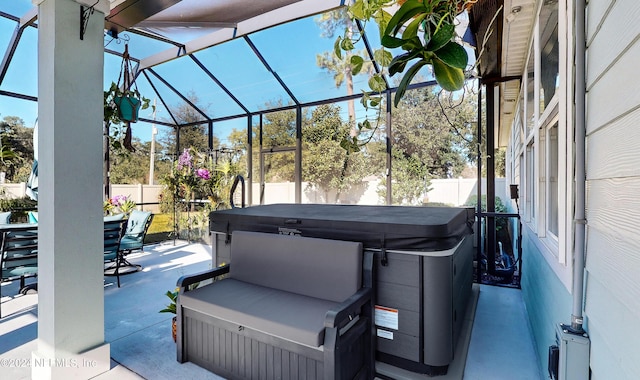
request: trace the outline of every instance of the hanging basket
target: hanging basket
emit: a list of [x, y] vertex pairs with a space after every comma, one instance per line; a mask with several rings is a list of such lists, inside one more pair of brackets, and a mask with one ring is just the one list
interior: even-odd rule
[[113, 101], [116, 106], [120, 120], [124, 122], [138, 122], [138, 113], [142, 105], [142, 103], [133, 74], [133, 70], [128, 51], [128, 44], [125, 44], [122, 63], [118, 81], [115, 86]]
[[134, 122], [138, 122], [138, 112], [141, 106], [141, 102], [139, 99], [127, 96], [123, 97], [114, 97], [114, 102], [117, 106], [120, 118], [123, 121]]

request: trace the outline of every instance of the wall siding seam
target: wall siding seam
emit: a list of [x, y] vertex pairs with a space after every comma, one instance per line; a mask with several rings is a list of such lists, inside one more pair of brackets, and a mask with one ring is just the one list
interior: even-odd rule
[[623, 180], [636, 179], [640, 179], [640, 174], [630, 174], [611, 176], [604, 176], [604, 174], [599, 174], [601, 175], [591, 177], [587, 176], [587, 181], [592, 182], [602, 181], [613, 180]]
[[[637, 150], [636, 142], [640, 137], [640, 130], [635, 129], [640, 119], [640, 113], [637, 106], [626, 115], [619, 117], [617, 121], [604, 125], [593, 131], [589, 135], [587, 143], [587, 150], [589, 153], [589, 169], [587, 172], [587, 180], [594, 180], [610, 178], [628, 178], [636, 176], [640, 176], [640, 171], [634, 163], [640, 159], [640, 154]], [[628, 172], [632, 174], [624, 175], [620, 175]]]
[[[598, 127], [588, 130], [586, 134], [587, 139], [591, 137], [595, 133], [600, 131], [605, 128], [610, 126], [615, 123], [628, 116], [634, 112], [640, 110], [640, 104], [639, 104], [619, 114], [615, 117], [609, 120], [602, 122]], [[590, 96], [587, 92], [587, 98]]]
[[[590, 46], [593, 41], [597, 36], [602, 28], [605, 22], [612, 10], [617, 0], [613, 0], [600, 19], [599, 23], [596, 26], [591, 37], [586, 43], [587, 48]], [[589, 7], [587, 4], [587, 9], [588, 11]], [[587, 27], [588, 29], [588, 24]], [[588, 36], [588, 31], [587, 34]]]
[[[592, 233], [594, 241], [591, 244], [593, 252], [587, 257], [586, 269], [590, 277], [599, 284], [607, 283], [609, 295], [633, 315], [640, 313], [640, 286], [635, 282], [636, 274], [633, 270], [622, 270], [619, 268], [636, 268], [640, 262], [640, 257], [628, 255], [623, 256], [624, 261], [621, 266], [616, 264], [615, 259], [623, 255], [625, 251], [638, 252], [634, 248], [632, 242], [607, 234], [596, 229]], [[608, 252], [606, 248], [613, 245], [622, 246], [622, 250]], [[607, 281], [616, 278], [615, 282]]]
[[[605, 67], [600, 73], [592, 82], [587, 84], [587, 94], [593, 87], [597, 85], [602, 78], [622, 59], [640, 39], [640, 34], [638, 34], [629, 44], [622, 49], [621, 54], [619, 54], [612, 60], [610, 64]], [[589, 55], [589, 51], [587, 48], [587, 56]]]
[[[634, 337], [618, 331], [618, 338], [608, 332], [614, 323], [618, 325], [629, 326], [635, 322], [635, 315], [632, 311], [625, 307], [627, 305], [616, 298], [617, 308], [603, 310], [603, 307], [596, 307], [594, 313], [587, 314], [589, 321], [589, 333], [592, 342], [591, 347], [591, 353], [592, 371], [597, 372], [606, 373], [609, 378], [616, 379], [621, 378], [634, 379], [638, 376], [632, 376], [635, 372], [629, 369], [632, 367], [638, 367], [638, 363], [635, 359], [633, 346]], [[611, 293], [604, 283], [595, 279], [595, 283], [591, 289], [591, 293], [595, 293], [592, 297], [607, 298]], [[622, 369], [628, 376], [621, 377], [615, 375], [615, 369]], [[610, 368], [600, 370], [599, 363], [605, 363], [610, 365]], [[621, 345], [620, 343], [621, 335], [629, 339]]]
[[[600, 232], [604, 235], [609, 236], [621, 241], [634, 241], [628, 237], [630, 237], [637, 234], [637, 230], [630, 228], [625, 229], [621, 234], [620, 229], [623, 227], [617, 226], [611, 226], [611, 223], [602, 222], [598, 222], [593, 219], [597, 219], [594, 217], [589, 225], [590, 230], [594, 229]], [[613, 218], [609, 218], [609, 220], [613, 221]]]

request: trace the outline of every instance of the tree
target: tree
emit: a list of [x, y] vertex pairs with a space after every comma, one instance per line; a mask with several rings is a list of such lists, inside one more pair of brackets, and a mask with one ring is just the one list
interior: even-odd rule
[[350, 134], [350, 128], [349, 123], [345, 123], [340, 115], [340, 107], [333, 105], [321, 105], [314, 110], [310, 120], [304, 123], [302, 136], [303, 144], [302, 170], [303, 179], [308, 182], [308, 190], [316, 189], [322, 192], [324, 203], [337, 203], [341, 201], [341, 195], [349, 192], [363, 183], [363, 179], [367, 174], [366, 156], [364, 152], [350, 152], [340, 147], [340, 142]]
[[[474, 97], [454, 97], [445, 92], [434, 92], [433, 88], [423, 88], [406, 92], [404, 97], [393, 111], [392, 140], [392, 200], [394, 204], [417, 204], [428, 190], [431, 178], [446, 178], [459, 176], [468, 164], [467, 158], [473, 151], [474, 143], [472, 122], [476, 118]], [[382, 186], [378, 193], [386, 197], [386, 187]]]
[[234, 157], [234, 161], [238, 163], [237, 164], [238, 172], [245, 176], [248, 174], [248, 170], [247, 153], [249, 148], [247, 138], [247, 130], [240, 130], [233, 128], [227, 137], [227, 140], [230, 146], [228, 148], [232, 150], [237, 157]]
[[[344, 195], [362, 185], [364, 176], [377, 173], [382, 160], [373, 161], [367, 149], [360, 152], [348, 152], [340, 146], [342, 139], [350, 135], [350, 125], [342, 117], [340, 107], [335, 105], [320, 105], [311, 112], [306, 109], [302, 111], [302, 180], [308, 183], [307, 191], [319, 191], [325, 202], [331, 203], [344, 201]], [[264, 152], [275, 148], [294, 148], [296, 144], [296, 110], [287, 110], [264, 114], [263, 118], [262, 135], [262, 143], [264, 159], [265, 182], [294, 182], [295, 153], [292, 149], [284, 152]], [[253, 163], [254, 173], [260, 173], [260, 124], [254, 124], [253, 129]], [[247, 152], [247, 135], [245, 131], [233, 130], [227, 138], [233, 149]], [[241, 171], [246, 172], [246, 159], [243, 153], [239, 160]], [[269, 103], [266, 108], [279, 107], [280, 103], [273, 104]], [[254, 174], [254, 178], [259, 178], [259, 174]]]
[[[296, 146], [296, 110], [283, 110], [264, 114], [262, 126], [262, 145], [263, 149], [288, 147], [292, 148]], [[264, 156], [264, 164], [265, 182], [293, 182], [295, 179], [295, 154], [292, 150], [287, 152], [282, 152], [266, 153]], [[260, 126], [257, 122], [253, 127], [256, 138], [253, 145], [259, 147]], [[265, 109], [281, 107], [283, 101], [265, 103]], [[254, 156], [254, 168], [260, 168], [260, 155], [258, 150]], [[302, 120], [307, 119], [307, 112], [303, 111]]]
[[401, 152], [398, 158], [414, 159], [423, 164], [430, 175], [436, 178], [445, 178], [454, 171], [456, 166], [462, 164], [462, 160], [453, 149], [453, 134], [438, 116], [437, 103], [434, 96], [426, 91], [408, 93], [394, 113], [392, 141], [394, 148]]
[[[392, 165], [393, 169], [392, 176], [393, 179], [391, 192], [392, 196], [392, 204], [397, 205], [415, 205], [421, 203], [422, 198], [429, 190], [431, 176], [427, 167], [416, 157], [407, 155], [400, 149], [395, 146], [392, 150]], [[382, 197], [386, 197], [387, 193], [386, 183], [379, 185], [378, 193]]]
[[[171, 113], [176, 119], [178, 126], [171, 131], [161, 136], [159, 140], [163, 145], [167, 155], [172, 156], [179, 154], [184, 150], [192, 147], [199, 151], [205, 151], [209, 149], [208, 134], [208, 124], [206, 121], [201, 124], [186, 126], [182, 125], [203, 121], [204, 117], [185, 101], [171, 108]], [[201, 105], [198, 96], [194, 91], [189, 91], [186, 96], [188, 100], [206, 113], [209, 107]], [[212, 149], [219, 147], [219, 140], [214, 137]], [[178, 128], [179, 130], [179, 147], [176, 146]]]
[[[462, 96], [458, 95], [455, 98], [454, 93], [443, 92], [439, 93], [439, 101], [443, 110], [443, 114], [455, 133], [460, 139], [458, 146], [460, 153], [465, 160], [475, 168], [477, 168], [478, 162], [478, 145], [480, 147], [480, 156], [482, 159], [482, 177], [487, 177], [487, 167], [486, 163], [487, 155], [486, 137], [478, 144], [478, 126], [477, 119], [478, 95], [469, 86], [465, 86]], [[493, 153], [495, 170], [496, 177], [504, 177], [505, 173], [505, 160], [506, 148], [496, 147]], [[486, 136], [486, 119], [481, 121], [482, 129], [482, 136]], [[486, 104], [483, 97], [481, 107], [486, 110]], [[478, 174], [475, 174], [471, 177], [475, 178]], [[484, 110], [482, 115], [487, 115]]]
[[[120, 184], [141, 184], [148, 183], [149, 168], [150, 162], [149, 156], [150, 154], [150, 142], [141, 142], [139, 138], [133, 137], [132, 144], [135, 149], [133, 152], [122, 154], [114, 154], [110, 155], [110, 182]], [[154, 177], [161, 178], [170, 171], [170, 163], [166, 160], [156, 160], [155, 163]]]
[[[336, 48], [333, 51], [320, 53], [316, 55], [316, 62], [319, 67], [333, 74], [333, 78], [337, 89], [345, 83], [347, 96], [354, 95], [354, 89], [353, 76], [363, 72], [373, 76], [375, 71], [372, 62], [363, 60], [360, 56], [366, 56], [369, 54], [364, 50], [352, 54], [351, 49], [345, 49], [345, 57], [336, 55]], [[327, 38], [333, 38], [336, 31], [340, 31], [347, 30], [348, 39], [342, 40], [347, 43], [351, 43], [351, 38], [354, 34], [354, 25], [350, 17], [348, 17], [346, 8], [339, 9], [321, 14], [315, 21], [321, 30], [321, 36]], [[355, 124], [356, 119], [355, 102], [351, 98], [348, 102], [348, 109], [349, 123], [351, 127], [349, 136], [354, 137], [358, 133]]]
[[26, 182], [30, 174], [33, 163], [34, 156], [33, 135], [33, 128], [25, 127], [22, 119], [14, 116], [6, 116], [0, 123], [0, 133], [1, 151], [0, 170], [5, 172], [5, 180], [9, 182]]

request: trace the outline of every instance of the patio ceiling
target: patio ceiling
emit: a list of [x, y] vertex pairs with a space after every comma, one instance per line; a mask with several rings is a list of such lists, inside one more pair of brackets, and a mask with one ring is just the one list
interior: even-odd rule
[[[110, 0], [111, 12], [105, 20], [105, 88], [118, 77], [119, 66], [124, 49], [124, 40], [128, 43], [132, 61], [137, 64], [137, 85], [144, 96], [159, 99], [158, 109], [170, 118], [165, 118], [165, 125], [177, 124], [170, 108], [188, 100], [190, 93], [197, 94], [201, 103], [214, 105], [212, 110], [198, 108], [199, 104], [190, 104], [196, 114], [202, 115], [202, 123], [256, 114], [272, 107], [297, 107], [345, 97], [346, 90], [337, 88], [332, 74], [319, 68], [316, 63], [316, 55], [333, 50], [334, 36], [324, 38], [314, 20], [322, 13], [335, 11], [344, 5], [344, 0], [281, 0], [257, 2], [248, 0], [239, 1], [227, 0], [208, 1], [194, 0]], [[25, 48], [22, 43], [27, 35], [32, 40], [37, 37], [37, 10], [29, 0], [18, 0], [0, 5], [0, 23], [15, 23], [14, 36], [6, 41], [0, 36], [0, 53], [7, 47], [0, 68], [0, 94], [30, 101], [37, 100], [37, 84], [20, 82], [20, 86], [14, 85], [16, 76], [36, 78], [35, 63], [32, 73], [24, 73], [31, 68], [12, 61], [17, 57], [30, 61], [37, 61], [35, 46]], [[375, 48], [380, 46], [379, 35], [374, 27], [358, 25], [365, 36], [356, 48], [371, 54]], [[354, 80], [354, 89], [366, 88], [367, 75], [359, 75]]]
[[[322, 37], [320, 28], [313, 22], [321, 13], [334, 11], [345, 5], [346, 0], [275, 0], [271, 1], [235, 0], [110, 0], [111, 12], [105, 20], [105, 88], [117, 77], [125, 40], [133, 61], [137, 63], [138, 86], [142, 94], [149, 98], [159, 98], [158, 108], [167, 126], [177, 124], [170, 108], [180, 103], [188, 103], [190, 93], [197, 94], [201, 103], [213, 105], [211, 109], [199, 108], [199, 104], [188, 105], [202, 117], [201, 123], [220, 121], [259, 113], [271, 108], [298, 107], [333, 100], [344, 100], [346, 91], [336, 87], [332, 74], [319, 68], [315, 56], [332, 50], [334, 37]], [[478, 67], [480, 75], [486, 83], [520, 76], [524, 71], [532, 33], [535, 0], [481, 0], [471, 9], [470, 26], [483, 53]], [[0, 65], [0, 94], [31, 101], [37, 100], [37, 91], [35, 65], [12, 64], [14, 56], [37, 61], [35, 47], [23, 47], [22, 41], [36, 39], [37, 10], [29, 0], [14, 0], [0, 5], [0, 23], [15, 23], [15, 32], [9, 38], [0, 36], [0, 53], [6, 51]], [[500, 83], [500, 125], [511, 125], [520, 89], [519, 79]], [[355, 49], [370, 53], [381, 45], [377, 28], [372, 25], [358, 25], [364, 37]], [[354, 78], [354, 89], [367, 88], [367, 74], [360, 74]], [[499, 145], [505, 144], [507, 128], [501, 128], [498, 134]], [[432, 80], [431, 74], [423, 68], [421, 80]]]
[[[203, 49], [271, 27], [338, 8], [344, 4], [344, 0], [287, 0], [257, 1], [247, 0], [220, 0], [212, 1], [188, 0], [111, 0], [112, 10], [110, 15], [106, 17], [106, 30], [114, 28], [119, 32], [128, 29], [133, 32], [142, 33], [148, 37], [166, 41], [176, 46], [152, 56], [141, 58], [141, 70]], [[156, 13], [158, 4], [169, 3], [170, 5]]]
[[[132, 60], [136, 64], [137, 86], [145, 97], [158, 99], [157, 108], [160, 120], [151, 120], [149, 115], [141, 115], [141, 122], [172, 126], [179, 124], [171, 109], [183, 103], [202, 119], [192, 123], [202, 124], [256, 115], [267, 111], [343, 101], [361, 96], [359, 90], [368, 88], [368, 76], [365, 72], [355, 76], [353, 86], [355, 95], [348, 95], [344, 85], [336, 86], [333, 73], [318, 67], [317, 56], [332, 51], [335, 37], [343, 32], [339, 28], [333, 36], [322, 35], [323, 31], [315, 21], [320, 14], [339, 11], [349, 0], [278, 0], [257, 2], [250, 0], [110, 0], [111, 13], [105, 18], [105, 88], [117, 80], [125, 40]], [[36, 68], [37, 54], [33, 40], [37, 41], [37, 9], [31, 5], [31, 0], [14, 0], [0, 4], [0, 32], [3, 23], [15, 28], [14, 37], [6, 40], [0, 34], [0, 58], [4, 50], [4, 58], [0, 65], [0, 97], [36, 102], [37, 98]], [[373, 23], [362, 25], [356, 26], [364, 38], [354, 47], [359, 52], [373, 56], [373, 51], [381, 46], [377, 26]], [[433, 76], [426, 66], [416, 76], [414, 83], [432, 84]], [[197, 95], [199, 103], [189, 104], [190, 93]], [[387, 87], [393, 87], [394, 79], [386, 78]]]
[[[472, 27], [479, 45], [484, 39], [486, 43], [480, 60], [479, 73], [485, 83], [499, 83], [500, 98], [499, 103], [499, 128], [496, 134], [498, 146], [506, 146], [509, 138], [509, 130], [515, 116], [517, 102], [520, 94], [521, 83], [519, 79], [525, 71], [526, 64], [530, 64], [532, 69], [533, 62], [527, 61], [535, 19], [537, 0], [485, 0], [476, 4], [472, 9], [471, 13]], [[499, 12], [498, 16], [494, 19], [494, 15]]]

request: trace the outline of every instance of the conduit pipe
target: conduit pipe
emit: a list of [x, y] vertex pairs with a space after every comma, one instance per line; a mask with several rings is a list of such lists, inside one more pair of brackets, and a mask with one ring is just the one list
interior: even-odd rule
[[585, 214], [586, 172], [585, 146], [586, 142], [586, 127], [585, 118], [586, 88], [585, 63], [586, 52], [585, 0], [576, 0], [575, 5], [575, 107], [575, 182], [574, 243], [572, 296], [573, 302], [571, 320], [571, 328], [576, 332], [583, 332], [583, 292], [585, 257], [585, 242], [586, 218]]

